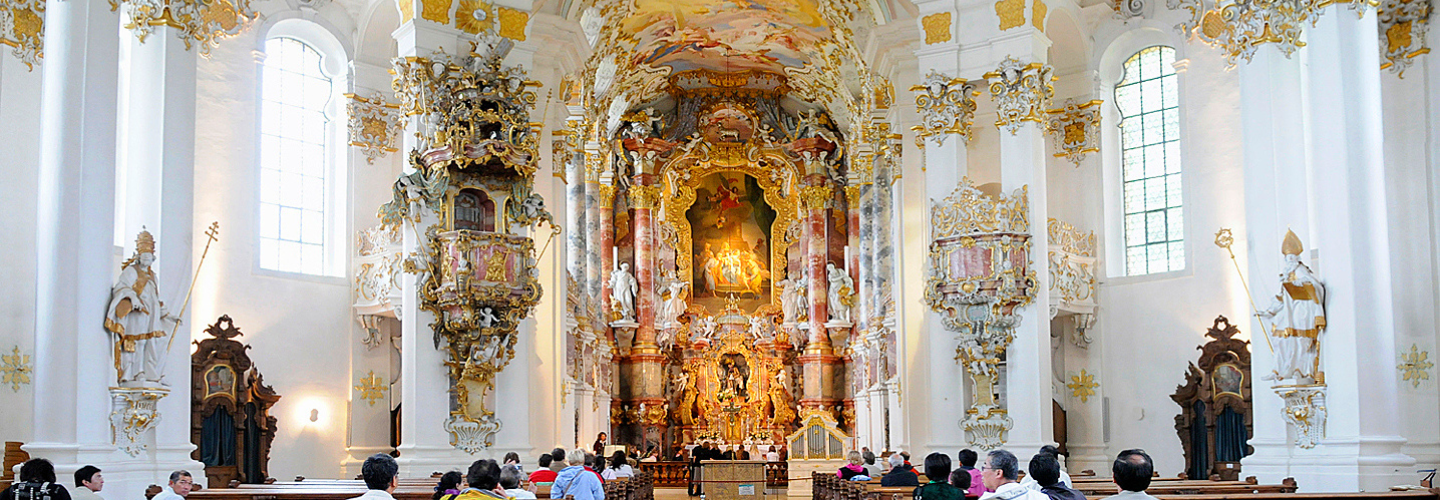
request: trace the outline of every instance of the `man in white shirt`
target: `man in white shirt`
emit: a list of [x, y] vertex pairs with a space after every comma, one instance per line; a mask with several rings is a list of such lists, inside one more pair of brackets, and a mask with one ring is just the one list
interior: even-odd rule
[[193, 486], [193, 479], [190, 473], [184, 470], [178, 470], [170, 473], [168, 485], [151, 500], [182, 500], [190, 493]]
[[362, 465], [361, 475], [365, 482], [368, 490], [362, 495], [349, 500], [394, 500], [392, 494], [398, 483], [398, 465], [394, 458], [385, 454], [376, 454], [367, 458]]
[[1018, 482], [1019, 467], [1017, 458], [1011, 452], [1004, 450], [995, 450], [988, 453], [985, 463], [981, 468], [981, 477], [988, 492], [980, 500], [1049, 500], [1048, 496], [1041, 492], [1027, 488]]
[[97, 493], [103, 489], [104, 479], [100, 469], [92, 465], [87, 465], [77, 470], [74, 475], [76, 488], [72, 489], [71, 500], [103, 500]]
[[1153, 476], [1153, 462], [1146, 452], [1140, 449], [1131, 449], [1120, 452], [1112, 466], [1113, 481], [1122, 490], [1116, 495], [1108, 497], [1106, 500], [1159, 500], [1145, 492], [1149, 485]]
[[[1032, 474], [1027, 471], [1025, 479], [1020, 483], [1028, 488], [1038, 491], [1042, 491], [1042, 487], [1035, 479]], [[1049, 455], [1053, 457], [1059, 462], [1060, 456], [1058, 448], [1052, 445], [1045, 445], [1040, 448], [1039, 453]], [[1062, 464], [1059, 481], [1068, 487], [1073, 487], [1072, 479], [1064, 469]]]

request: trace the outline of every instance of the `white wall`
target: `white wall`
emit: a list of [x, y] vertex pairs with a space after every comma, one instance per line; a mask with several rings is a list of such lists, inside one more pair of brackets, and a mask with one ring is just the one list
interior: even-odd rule
[[[23, 355], [34, 355], [36, 235], [37, 190], [34, 180], [39, 158], [40, 87], [42, 68], [38, 64], [32, 71], [11, 55], [7, 46], [0, 53], [0, 137], [5, 137], [0, 158], [0, 198], [0, 233], [5, 235], [6, 244], [0, 246], [0, 277], [0, 283], [7, 283], [5, 298], [0, 301], [0, 353], [9, 357], [17, 346]], [[0, 419], [0, 441], [29, 442], [32, 434], [33, 383], [14, 391], [11, 385], [0, 385], [0, 406], [7, 408], [7, 415], [24, 417]]]

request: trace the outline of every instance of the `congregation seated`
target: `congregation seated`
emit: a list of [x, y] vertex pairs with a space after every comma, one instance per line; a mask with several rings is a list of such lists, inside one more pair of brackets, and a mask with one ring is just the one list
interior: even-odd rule
[[[936, 452], [927, 456], [924, 463], [925, 471], [928, 480], [926, 484], [915, 489], [913, 495], [914, 500], [964, 500], [966, 495], [964, 490], [951, 485], [948, 481], [952, 465], [947, 455]], [[899, 467], [892, 468], [891, 474], [895, 473]], [[892, 455], [892, 465], [895, 457], [900, 455]], [[910, 471], [911, 476], [914, 477], [914, 472]]]
[[864, 462], [862, 465], [866, 471], [866, 475], [872, 478], [879, 477], [883, 474], [882, 473], [880, 466], [876, 464], [876, 455], [867, 448], [862, 448], [862, 457]]
[[1040, 491], [1053, 500], [1085, 500], [1084, 494], [1070, 487], [1067, 483], [1060, 480], [1061, 471], [1057, 456], [1042, 451], [1034, 456], [1029, 463], [1027, 479], [1033, 480], [1040, 487]]
[[[1059, 453], [1059, 449], [1051, 444], [1040, 447], [1039, 454], [1046, 454], [1055, 458], [1058, 464]], [[1038, 484], [1034, 478], [1028, 474], [1021, 482], [1021, 484], [1031, 489], [1038, 491], [1042, 489], [1042, 485]], [[1059, 472], [1059, 481], [1070, 487], [1074, 486], [1073, 482], [1069, 475], [1062, 469]]]
[[1120, 452], [1112, 466], [1112, 479], [1121, 491], [1117, 494], [1107, 498], [1114, 500], [1156, 500], [1153, 496], [1146, 493], [1151, 483], [1154, 472], [1153, 461], [1147, 453], [1139, 449], [1130, 449]]
[[464, 480], [463, 475], [457, 471], [450, 471], [443, 474], [436, 486], [432, 500], [441, 500], [445, 498], [452, 498], [460, 493], [461, 484]]
[[535, 500], [537, 497], [535, 493], [522, 488], [522, 482], [523, 472], [518, 466], [518, 464], [507, 464], [502, 468], [499, 479], [500, 486], [504, 491], [506, 497], [518, 500]]
[[[540, 456], [538, 462], [539, 468], [530, 474], [528, 479], [531, 483], [538, 484], [548, 484], [553, 482], [557, 474], [558, 466], [564, 463], [564, 453], [562, 449], [556, 448], [551, 453]], [[555, 457], [558, 453], [559, 457]]]
[[1017, 459], [1013, 453], [1005, 450], [994, 450], [987, 453], [986, 463], [981, 469], [981, 475], [985, 488], [990, 492], [980, 498], [984, 500], [997, 499], [1010, 500], [1050, 500], [1046, 495], [1036, 490], [1032, 490], [1022, 485], [1018, 481], [1019, 468]]
[[[967, 496], [979, 497], [985, 494], [986, 490], [979, 470], [975, 466], [979, 456], [975, 451], [968, 449], [963, 449], [957, 455], [960, 466], [953, 471], [951, 477], [951, 484], [958, 486], [962, 483], [968, 486], [965, 487]], [[955, 476], [961, 475], [968, 476], [962, 480]]]
[[601, 475], [602, 479], [607, 480], [612, 480], [632, 477], [634, 474], [633, 468], [628, 464], [625, 456], [625, 452], [621, 451], [615, 451]]
[[499, 489], [500, 468], [494, 460], [484, 459], [473, 462], [466, 473], [466, 486], [459, 495], [448, 500], [488, 500], [503, 499], [507, 497], [503, 491]]
[[521, 463], [519, 454], [516, 452], [508, 452], [504, 457], [500, 467], [515, 466], [524, 476], [523, 466]]
[[567, 466], [558, 473], [551, 487], [551, 498], [563, 499], [567, 496], [571, 496], [576, 500], [604, 500], [605, 496], [604, 489], [600, 477], [585, 467], [587, 453], [580, 448], [569, 452], [567, 456]]
[[[916, 471], [912, 467], [905, 463], [903, 456], [899, 454], [893, 454], [887, 459], [890, 465], [890, 470], [881, 479], [881, 485], [886, 487], [919, 486], [918, 476]], [[936, 478], [928, 469], [926, 470], [927, 477]]]
[[862, 460], [860, 452], [851, 450], [847, 455], [848, 463], [840, 468], [837, 472], [837, 476], [845, 480], [849, 480], [856, 476], [865, 475], [865, 470], [861, 464]]

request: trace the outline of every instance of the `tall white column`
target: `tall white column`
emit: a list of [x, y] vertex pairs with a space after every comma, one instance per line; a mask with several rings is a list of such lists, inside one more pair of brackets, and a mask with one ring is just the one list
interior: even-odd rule
[[1032, 304], [1016, 310], [1021, 319], [1014, 332], [1014, 340], [1006, 354], [1006, 406], [1014, 423], [1005, 446], [1020, 456], [1028, 457], [1041, 446], [1053, 443], [1053, 429], [1050, 332], [1050, 318], [1048, 310], [1048, 260], [1046, 172], [1043, 130], [1038, 122], [1025, 121], [1015, 135], [1000, 130], [1000, 168], [1002, 192], [1009, 194], [1023, 187], [1027, 187], [1030, 212], [1030, 269], [1039, 279]]
[[[1255, 131], [1256, 144], [1246, 143], [1246, 193], [1251, 287], [1262, 307], [1278, 289], [1282, 258], [1278, 247], [1287, 228], [1299, 235], [1307, 250], [1301, 257], [1327, 286], [1327, 327], [1321, 337], [1321, 367], [1327, 382], [1325, 436], [1314, 449], [1299, 448], [1282, 418], [1283, 404], [1266, 381], [1256, 381], [1254, 454], [1244, 460], [1244, 471], [1268, 482], [1294, 476], [1304, 491], [1379, 491], [1411, 479], [1414, 459], [1401, 453], [1406, 440], [1400, 436], [1394, 317], [1387, 218], [1376, 24], [1339, 9], [1330, 9], [1307, 34], [1308, 45], [1291, 62], [1267, 46], [1241, 71], [1242, 101], [1247, 138]], [[1272, 370], [1272, 353], [1264, 343], [1256, 342], [1253, 373], [1260, 375]]]

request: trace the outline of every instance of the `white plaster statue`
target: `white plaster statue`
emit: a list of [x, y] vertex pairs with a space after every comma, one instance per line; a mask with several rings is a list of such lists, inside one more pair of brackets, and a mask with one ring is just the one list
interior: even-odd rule
[[854, 294], [853, 287], [853, 279], [842, 269], [837, 268], [833, 263], [827, 263], [827, 275], [829, 284], [828, 295], [828, 309], [831, 321], [851, 322], [851, 298]]
[[169, 330], [179, 324], [179, 319], [173, 316], [160, 299], [157, 287], [157, 278], [151, 266], [155, 259], [155, 243], [152, 235], [143, 229], [137, 238], [135, 255], [123, 264], [121, 274], [113, 288], [104, 323], [104, 328], [114, 336], [117, 376], [122, 387], [143, 386], [147, 384], [164, 384], [163, 379], [168, 342]]
[[782, 297], [781, 301], [783, 324], [794, 324], [804, 319], [805, 311], [807, 306], [804, 294], [805, 281], [803, 277], [786, 279], [782, 281]]
[[496, 321], [498, 321], [498, 317], [493, 312], [493, 308], [489, 307], [484, 307], [479, 310], [479, 313], [477, 322], [480, 328], [489, 328], [493, 326]]
[[612, 308], [620, 315], [620, 320], [633, 321], [635, 317], [634, 299], [638, 291], [638, 283], [629, 271], [629, 263], [622, 262], [617, 269], [613, 271], [611, 277], [612, 297]]
[[749, 321], [749, 327], [748, 332], [752, 339], [758, 339], [767, 340], [771, 337], [770, 332], [770, 327], [766, 317], [760, 316], [752, 316]]
[[1270, 332], [1274, 350], [1274, 371], [1262, 379], [1276, 381], [1292, 379], [1298, 384], [1315, 384], [1319, 361], [1318, 341], [1326, 325], [1324, 305], [1326, 291], [1324, 286], [1307, 266], [1301, 262], [1299, 257], [1304, 248], [1297, 236], [1288, 230], [1281, 248], [1285, 259], [1285, 266], [1280, 275], [1280, 293], [1276, 295], [1269, 307], [1257, 312], [1257, 316], [1268, 319], [1272, 327]]
[[629, 153], [634, 165], [634, 171], [637, 173], [653, 173], [655, 169], [655, 165], [658, 152], [651, 150], [642, 151], [633, 151]]
[[718, 329], [718, 324], [714, 317], [704, 317], [699, 319], [697, 332], [700, 338], [708, 340], [712, 338]]
[[663, 304], [660, 325], [663, 327], [670, 327], [678, 325], [680, 316], [684, 314], [688, 307], [685, 299], [684, 292], [689, 283], [687, 281], [677, 280], [671, 282], [668, 286], [670, 296]]
[[795, 139], [811, 138], [816, 137], [823, 128], [821, 124], [822, 117], [818, 110], [813, 110], [798, 112], [798, 121], [796, 126], [795, 135]]

